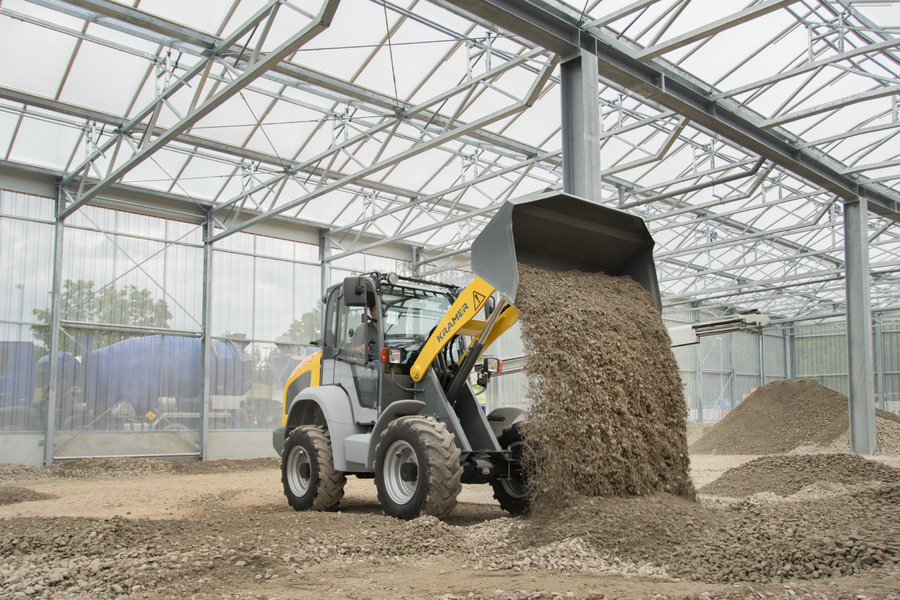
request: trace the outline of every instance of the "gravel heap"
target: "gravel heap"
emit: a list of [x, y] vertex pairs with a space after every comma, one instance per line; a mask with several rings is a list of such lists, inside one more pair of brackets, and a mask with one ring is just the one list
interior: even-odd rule
[[767, 492], [786, 497], [796, 494], [807, 487], [822, 483], [852, 486], [877, 484], [900, 485], [900, 470], [890, 467], [878, 462], [867, 460], [855, 454], [815, 454], [806, 456], [769, 456], [756, 459], [726, 472], [718, 479], [702, 488], [701, 494], [739, 498]]
[[0, 487], [0, 506], [25, 502], [32, 501], [49, 500], [58, 498], [59, 497], [38, 492], [26, 488], [10, 487]]
[[[878, 569], [900, 572], [900, 470], [850, 455], [809, 455], [762, 458], [727, 472], [721, 479], [701, 489], [700, 494], [727, 494], [741, 499], [730, 503], [705, 506], [666, 494], [627, 498], [583, 498], [548, 519], [525, 521], [523, 529], [513, 532], [513, 547], [576, 539], [605, 560], [621, 561], [649, 573], [713, 583], [755, 582], [768, 583], [837, 577]], [[817, 486], [830, 487], [830, 494], [809, 494]], [[768, 496], [767, 502], [760, 502], [759, 496]]]
[[641, 495], [662, 491], [693, 499], [686, 439], [686, 408], [679, 374], [666, 329], [649, 293], [629, 277], [612, 277], [599, 273], [542, 271], [520, 264], [516, 305], [520, 312], [527, 359], [525, 370], [529, 380], [530, 407], [523, 435], [539, 455], [535, 489], [537, 505], [555, 506], [577, 496]]
[[[849, 417], [847, 396], [825, 387], [813, 379], [799, 381], [779, 380], [758, 388], [721, 421], [713, 426], [689, 447], [692, 454], [760, 455], [820, 452], [849, 452]], [[900, 417], [878, 409], [876, 413], [878, 455], [900, 456]]]
[[174, 475], [220, 474], [228, 472], [237, 473], [280, 468], [280, 458], [267, 458], [247, 460], [221, 460], [197, 462], [157, 460], [151, 459], [120, 457], [82, 459], [66, 462], [60, 462], [49, 467], [42, 467], [14, 464], [0, 463], [0, 483], [39, 481], [54, 479], [100, 479]]
[[[193, 519], [166, 521], [154, 520], [59, 518], [17, 518], [0, 521], [0, 590], [44, 598], [112, 598], [150, 593], [160, 597], [222, 597], [214, 590], [245, 589], [249, 582], [263, 582], [282, 577], [321, 577], [323, 573], [363, 563], [388, 570], [394, 565], [427, 565], [437, 557], [453, 557], [472, 571], [523, 572], [539, 578], [544, 573], [620, 574], [725, 583], [794, 585], [797, 580], [833, 578], [869, 571], [900, 574], [900, 471], [850, 455], [764, 457], [727, 472], [721, 479], [700, 490], [703, 504], [665, 493], [626, 497], [575, 497], [569, 505], [539, 519], [505, 518], [456, 524], [426, 516], [409, 522], [371, 513], [297, 513], [280, 508], [260, 515], [217, 517], [208, 511]], [[498, 591], [494, 598], [535, 598], [536, 590]], [[841, 485], [839, 492], [818, 497], [806, 493], [812, 486]], [[730, 495], [731, 502], [707, 505], [706, 498]], [[383, 597], [394, 597], [390, 588], [383, 588]], [[759, 495], [769, 495], [768, 502], [758, 502]]]

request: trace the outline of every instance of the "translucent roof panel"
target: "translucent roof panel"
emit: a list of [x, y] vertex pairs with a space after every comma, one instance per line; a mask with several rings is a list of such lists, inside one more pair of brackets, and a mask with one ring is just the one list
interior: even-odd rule
[[[223, 248], [241, 239], [246, 220], [280, 216], [325, 229], [340, 241], [340, 265], [387, 242], [414, 244], [423, 252], [422, 268], [438, 275], [465, 267], [470, 242], [504, 199], [563, 185], [559, 57], [515, 33], [444, 1], [290, 0], [278, 4], [277, 16], [269, 23], [264, 0], [201, 1], [143, 0], [138, 4], [3, 0], [0, 11], [0, 157], [7, 165], [46, 168], [77, 181], [79, 164], [90, 157], [89, 181], [80, 199], [72, 185], [73, 202], [88, 204], [112, 182], [103, 179], [113, 166], [117, 182], [146, 191], [214, 203]], [[848, 181], [892, 199], [900, 182], [897, 31], [900, 26], [900, 2], [840, 0], [786, 3], [707, 0], [592, 0], [586, 3], [534, 0], [581, 29], [580, 37], [599, 36], [638, 63], [662, 69], [721, 107]], [[771, 156], [765, 156], [627, 86], [601, 77], [598, 98], [601, 192], [598, 201], [642, 216], [653, 233], [664, 305], [681, 311], [688, 304], [759, 308], [795, 318], [842, 310], [843, 198]], [[892, 309], [900, 240], [892, 214], [869, 216], [870, 258], [878, 279], [872, 310]], [[289, 47], [265, 69], [258, 65], [315, 22], [318, 12], [330, 6], [336, 11], [328, 26]], [[229, 45], [221, 42], [237, 31], [246, 33]]]

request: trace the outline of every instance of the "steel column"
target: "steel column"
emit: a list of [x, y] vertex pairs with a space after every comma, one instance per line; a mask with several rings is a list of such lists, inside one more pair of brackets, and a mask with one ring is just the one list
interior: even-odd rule
[[759, 339], [759, 348], [760, 370], [760, 387], [766, 385], [765, 372], [765, 343], [763, 330], [758, 333]]
[[421, 272], [421, 266], [419, 263], [422, 258], [422, 248], [414, 245], [410, 245], [411, 259], [411, 277], [419, 277]]
[[202, 461], [208, 460], [209, 448], [208, 439], [209, 431], [210, 394], [212, 382], [210, 378], [212, 354], [211, 331], [211, 319], [212, 315], [211, 304], [213, 245], [209, 240], [213, 234], [214, 216], [208, 212], [203, 225], [204, 253], [203, 262], [201, 342], [202, 396], [200, 439], [200, 455]]
[[730, 363], [731, 369], [730, 396], [729, 409], [733, 410], [737, 405], [735, 401], [739, 392], [736, 378], [737, 376], [737, 361], [736, 332], [732, 332], [729, 334], [730, 340]]
[[795, 375], [795, 369], [794, 360], [795, 352], [794, 343], [795, 345], [794, 329], [795, 325], [793, 323], [789, 323], [784, 326], [783, 333], [785, 348], [785, 375], [786, 379], [794, 379]]
[[597, 74], [597, 57], [586, 50], [581, 49], [561, 58], [561, 113], [563, 172], [563, 191], [582, 198], [599, 201], [601, 194], [600, 149], [599, 137], [600, 129], [599, 104], [599, 82]]
[[844, 209], [847, 322], [850, 438], [851, 449], [858, 454], [873, 454], [876, 448], [876, 435], [874, 389], [874, 369], [871, 308], [870, 304], [867, 211], [867, 202], [864, 197], [854, 202], [845, 202]]
[[[703, 394], [702, 371], [703, 356], [702, 349], [702, 343], [695, 344], [696, 352], [696, 363], [695, 376], [696, 380], [695, 387], [695, 395], [698, 414], [697, 423], [704, 423], [703, 414]], [[694, 311], [694, 323], [701, 322], [699, 309]]]
[[879, 322], [874, 325], [875, 345], [875, 379], [877, 383], [877, 394], [876, 407], [882, 410], [886, 410], [884, 384], [884, 353], [883, 336], [884, 322]]
[[44, 466], [49, 466], [53, 464], [55, 451], [55, 442], [56, 412], [59, 395], [63, 392], [58, 388], [59, 372], [58, 360], [59, 346], [59, 332], [61, 317], [62, 266], [63, 256], [64, 222], [60, 217], [65, 207], [65, 192], [59, 187], [57, 193], [55, 213], [55, 236], [51, 311], [49, 361], [50, 367], [48, 397], [46, 407], [46, 428], [44, 444]]
[[[320, 296], [323, 300], [323, 311], [324, 309], [324, 300], [326, 292], [330, 284], [331, 267], [328, 258], [331, 252], [330, 240], [327, 229], [319, 229], [319, 250], [320, 272]], [[324, 330], [322, 334], [324, 338]]]

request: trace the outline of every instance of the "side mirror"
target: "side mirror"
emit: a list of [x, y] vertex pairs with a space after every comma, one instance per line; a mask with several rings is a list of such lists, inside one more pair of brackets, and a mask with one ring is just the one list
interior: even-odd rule
[[344, 305], [348, 307], [365, 307], [367, 304], [366, 286], [362, 277], [350, 277], [344, 279], [342, 287]]

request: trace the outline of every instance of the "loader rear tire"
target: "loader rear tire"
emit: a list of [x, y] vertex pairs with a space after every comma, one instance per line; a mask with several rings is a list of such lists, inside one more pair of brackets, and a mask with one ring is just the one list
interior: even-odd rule
[[375, 479], [379, 499], [385, 512], [392, 517], [408, 520], [424, 515], [430, 515], [442, 519], [448, 516], [457, 504], [457, 498], [462, 488], [460, 480], [463, 471], [460, 461], [460, 452], [447, 426], [432, 417], [410, 416], [400, 418], [390, 423], [382, 433], [380, 442], [376, 448]]
[[[515, 516], [527, 514], [531, 508], [532, 492], [525, 469], [519, 469], [511, 478], [495, 479], [491, 482], [494, 492], [494, 497], [499, 503], [501, 508]], [[521, 426], [523, 422], [517, 422], [505, 429], [497, 440], [502, 449], [511, 451], [519, 464], [523, 467], [522, 461], [526, 453], [534, 457], [531, 448], [522, 440]]]
[[329, 511], [337, 508], [344, 494], [345, 473], [334, 470], [331, 441], [328, 433], [324, 427], [316, 426], [302, 426], [293, 430], [286, 440], [282, 457], [282, 480], [285, 494], [290, 505], [297, 511], [308, 510]]

